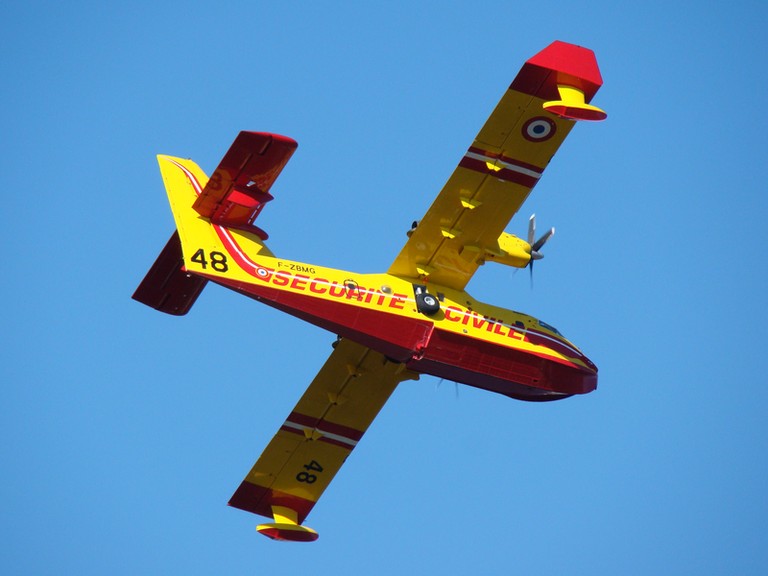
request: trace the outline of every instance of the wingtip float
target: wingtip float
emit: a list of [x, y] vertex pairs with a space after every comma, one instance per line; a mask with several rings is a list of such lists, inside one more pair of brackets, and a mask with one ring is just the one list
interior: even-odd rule
[[260, 524], [256, 528], [258, 532], [274, 540], [301, 542], [308, 542], [317, 540], [319, 536], [317, 532], [310, 528], [302, 525], [297, 522], [297, 512], [287, 507], [273, 506], [272, 508], [275, 522], [271, 523]]
[[[604, 111], [589, 103], [602, 85], [602, 78], [593, 52], [589, 49], [559, 41], [556, 41], [527, 61], [517, 78], [518, 82], [529, 76], [546, 78], [538, 92], [552, 99], [543, 103], [544, 109], [560, 117], [575, 120], [600, 121], [608, 117]], [[541, 71], [538, 77], [535, 70]]]
[[590, 103], [603, 81], [591, 50], [557, 41], [526, 62], [422, 219], [409, 232], [406, 244], [386, 273], [360, 274], [276, 257], [266, 245], [268, 234], [253, 223], [272, 197], [271, 187], [297, 147], [292, 139], [274, 134], [241, 132], [209, 179], [193, 161], [161, 155], [158, 159], [177, 228], [133, 296], [137, 300], [171, 315], [185, 315], [210, 280], [333, 332], [338, 336], [331, 355], [230, 500], [229, 505], [275, 520], [258, 526], [258, 532], [276, 540], [315, 541], [317, 533], [302, 523], [398, 384], [426, 373], [526, 401], [550, 401], [590, 392], [597, 387], [597, 367], [555, 328], [533, 317], [478, 301], [464, 290], [477, 269], [488, 261], [515, 267], [531, 266], [551, 231], [535, 242], [534, 222], [530, 221], [527, 240], [504, 232], [577, 120], [602, 120], [606, 113]]

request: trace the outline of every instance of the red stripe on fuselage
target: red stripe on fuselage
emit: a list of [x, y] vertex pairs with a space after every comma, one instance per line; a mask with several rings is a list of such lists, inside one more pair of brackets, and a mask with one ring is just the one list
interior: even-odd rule
[[569, 395], [589, 393], [596, 388], [597, 378], [596, 372], [567, 361], [536, 353], [507, 347], [447, 331], [436, 329], [432, 334], [429, 345], [422, 355], [407, 363], [408, 368], [522, 400], [536, 401], [561, 398]]
[[432, 323], [426, 320], [419, 320], [389, 313], [383, 309], [374, 309], [353, 305], [345, 298], [327, 300], [307, 294], [285, 291], [262, 283], [256, 284], [234, 281], [218, 277], [208, 276], [211, 280], [306, 321], [380, 352], [392, 360], [398, 362], [405, 362], [414, 356], [416, 351], [425, 347], [432, 329]]
[[515, 398], [535, 400], [547, 395], [557, 397], [565, 395], [586, 393], [595, 389], [596, 382], [595, 372], [569, 361], [530, 351], [524, 351], [464, 334], [438, 329], [430, 322], [357, 306], [342, 300], [330, 301], [299, 293], [280, 291], [270, 286], [230, 283], [211, 276], [212, 280], [251, 296], [258, 300], [378, 351], [398, 362], [404, 362], [411, 369], [502, 394]]

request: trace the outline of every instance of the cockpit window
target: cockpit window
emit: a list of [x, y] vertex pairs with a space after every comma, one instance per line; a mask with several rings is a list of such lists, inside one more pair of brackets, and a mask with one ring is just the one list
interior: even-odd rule
[[540, 320], [539, 319], [539, 324], [544, 328], [549, 330], [561, 336], [563, 335], [554, 327]]

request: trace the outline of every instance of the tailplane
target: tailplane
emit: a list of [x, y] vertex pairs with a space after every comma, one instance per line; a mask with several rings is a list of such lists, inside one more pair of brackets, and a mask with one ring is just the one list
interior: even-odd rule
[[239, 262], [246, 255], [273, 256], [264, 243], [268, 235], [253, 223], [266, 203], [272, 199], [269, 189], [295, 150], [295, 141], [279, 135], [241, 131], [210, 179], [193, 161], [159, 154], [158, 160], [176, 225], [176, 230], [133, 295], [134, 299], [158, 310], [175, 315], [187, 314], [209, 279], [223, 278], [228, 275], [227, 253]]
[[173, 315], [186, 315], [209, 280], [185, 271], [181, 244], [178, 233], [175, 231], [139, 286], [131, 298], [158, 310]]

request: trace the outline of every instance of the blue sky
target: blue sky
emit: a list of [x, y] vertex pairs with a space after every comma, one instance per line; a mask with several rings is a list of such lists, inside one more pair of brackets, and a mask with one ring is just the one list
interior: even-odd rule
[[[4, 200], [3, 346], [0, 352], [2, 403], [0, 567], [7, 574], [497, 573], [528, 574], [762, 574], [768, 561], [764, 535], [768, 515], [765, 405], [768, 395], [765, 370], [768, 216], [765, 183], [766, 8], [761, 2], [697, 3], [536, 2], [230, 3], [135, 2], [130, 4], [10, 2], [0, 19], [0, 119]], [[529, 213], [536, 212], [540, 227], [557, 226], [531, 289], [526, 274], [487, 265], [469, 285], [475, 296], [552, 322], [600, 366], [599, 390], [589, 395], [546, 405], [527, 404], [427, 377], [401, 385], [308, 519], [322, 537], [313, 545], [283, 545], [256, 535], [258, 517], [227, 507], [225, 503], [328, 355], [332, 335], [211, 285], [186, 318], [169, 318], [129, 299], [173, 228], [154, 154], [189, 156], [210, 172], [240, 129], [280, 132], [296, 139], [300, 147], [273, 189], [277, 198], [259, 218], [275, 252], [289, 258], [363, 272], [384, 271], [399, 250], [410, 222], [423, 214], [522, 63], [556, 38], [595, 49], [605, 83], [594, 102], [610, 113], [607, 122], [577, 126], [508, 230], [523, 235]]]

